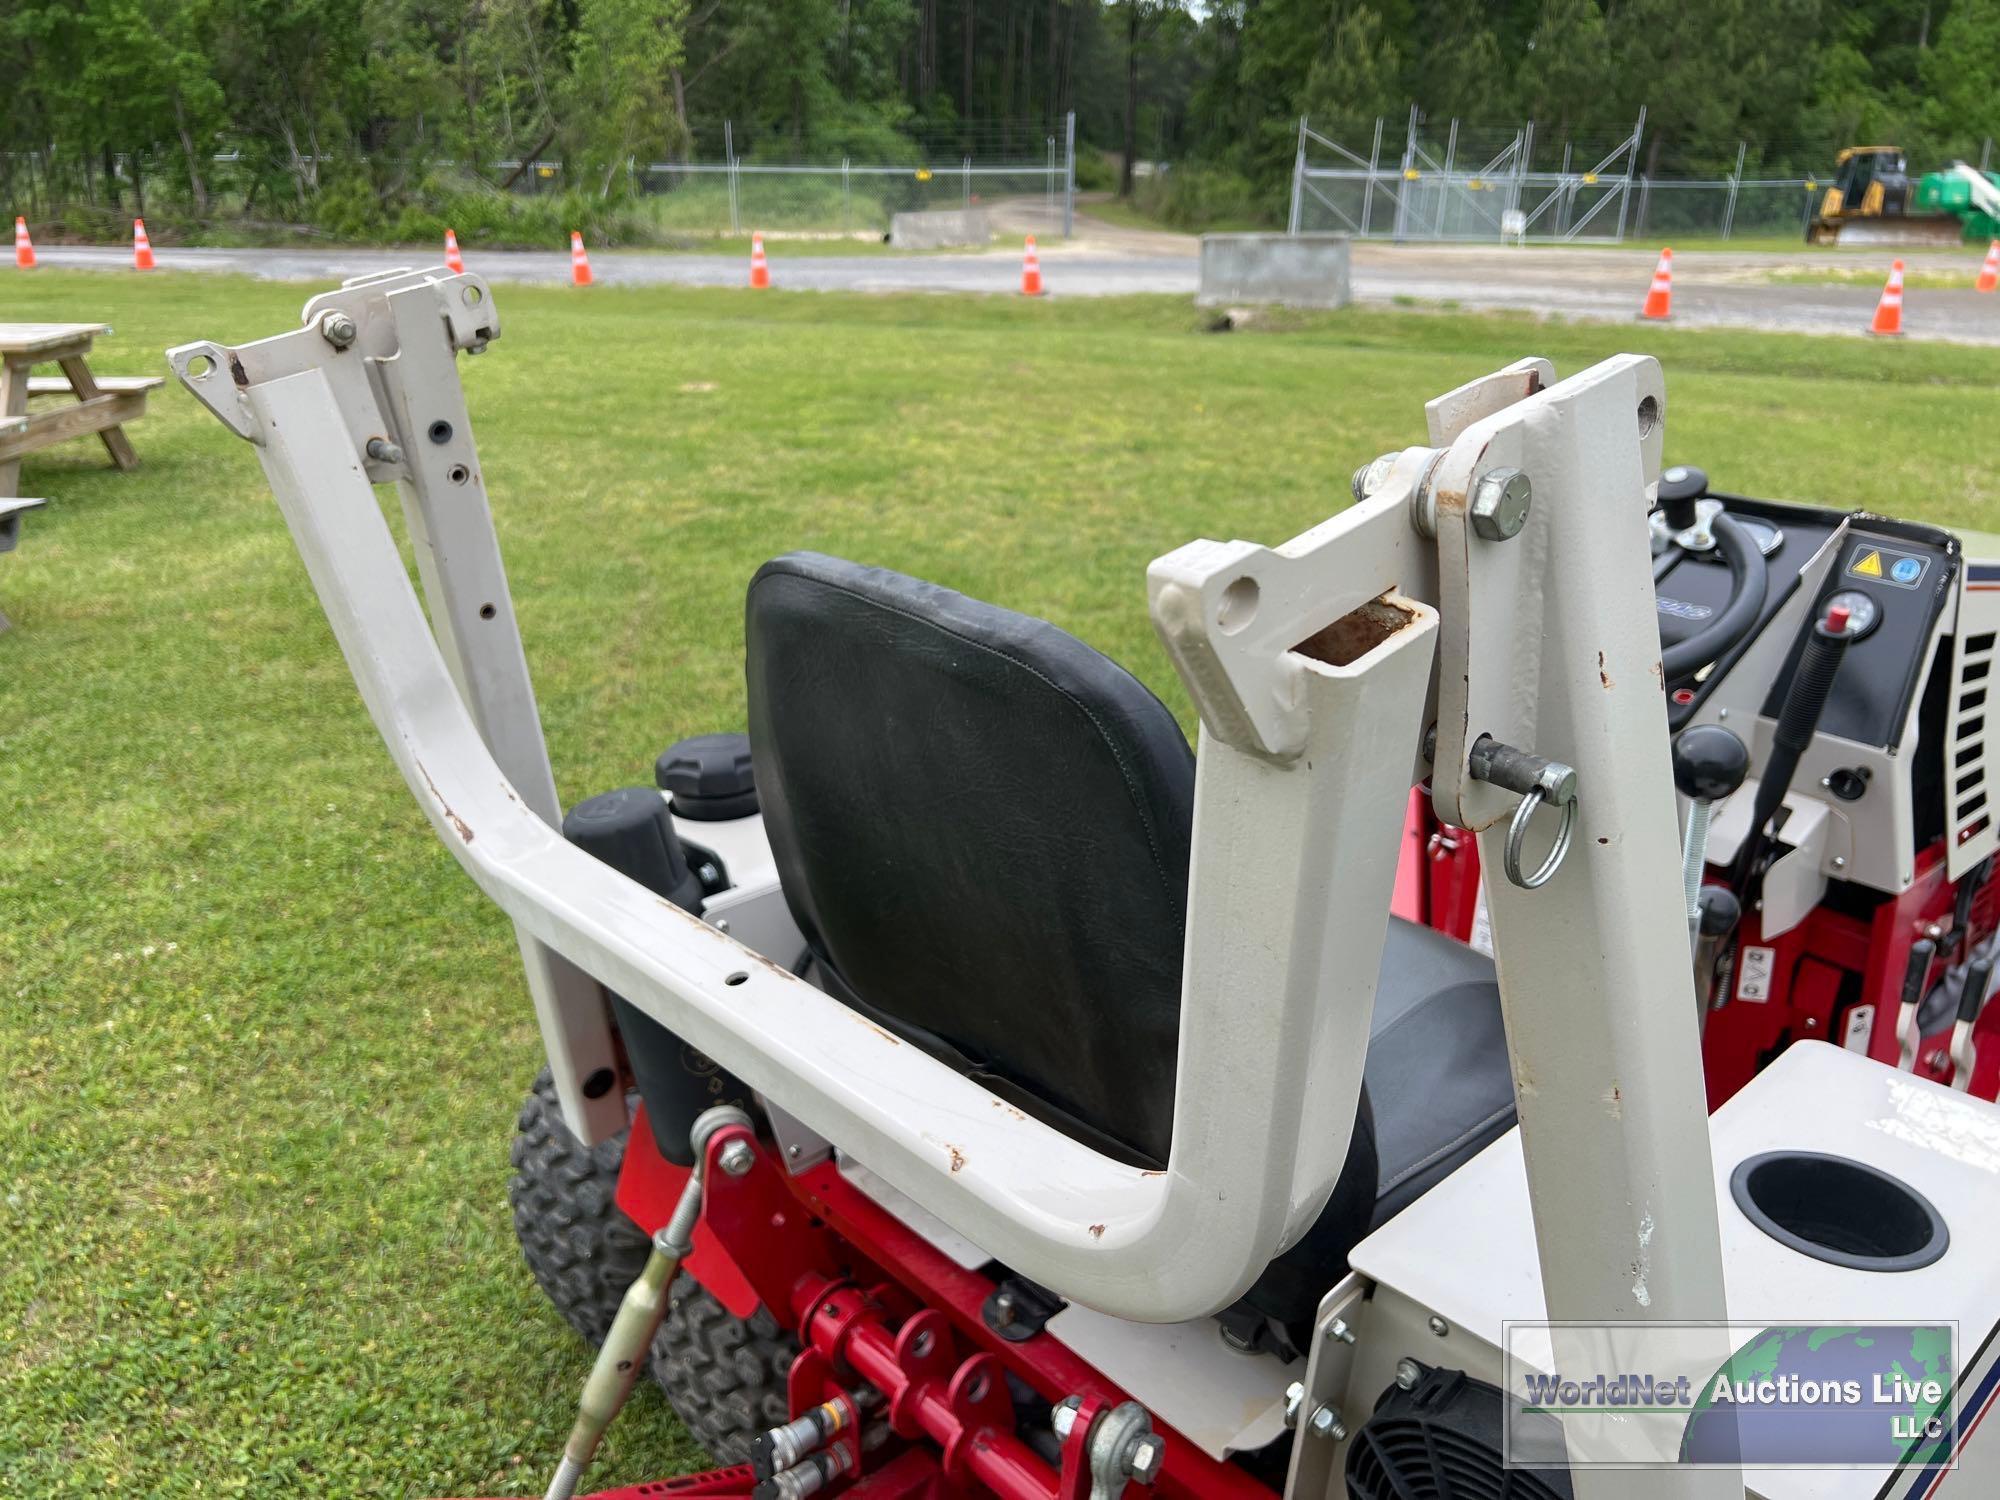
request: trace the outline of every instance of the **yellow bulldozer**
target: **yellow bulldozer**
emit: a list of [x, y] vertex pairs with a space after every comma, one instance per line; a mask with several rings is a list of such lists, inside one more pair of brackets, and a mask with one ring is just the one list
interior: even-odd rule
[[1838, 153], [1836, 172], [1806, 230], [1809, 244], [1895, 244], [1955, 246], [1984, 229], [2000, 211], [2000, 186], [1993, 177], [1961, 162], [1946, 171], [1926, 174], [1916, 182], [1911, 181], [1903, 149], [1895, 146], [1853, 146]]

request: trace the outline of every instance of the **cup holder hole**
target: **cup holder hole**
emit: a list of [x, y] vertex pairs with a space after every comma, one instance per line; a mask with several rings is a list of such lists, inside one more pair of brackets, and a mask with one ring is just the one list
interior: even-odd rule
[[1823, 1262], [1852, 1269], [1885, 1272], [1916, 1270], [1936, 1262], [1950, 1245], [1947, 1226], [1935, 1207], [1919, 1192], [1886, 1173], [1851, 1159], [1819, 1153], [1783, 1151], [1762, 1154], [1743, 1161], [1731, 1175], [1732, 1196], [1746, 1216], [1768, 1235], [1792, 1249]]

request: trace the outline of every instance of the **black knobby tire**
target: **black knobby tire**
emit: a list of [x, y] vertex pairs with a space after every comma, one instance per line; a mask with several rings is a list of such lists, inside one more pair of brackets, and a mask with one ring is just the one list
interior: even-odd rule
[[[510, 1156], [515, 1170], [508, 1189], [517, 1236], [530, 1271], [567, 1322], [594, 1346], [601, 1344], [626, 1290], [637, 1277], [650, 1250], [647, 1236], [616, 1207], [615, 1194], [625, 1143], [623, 1132], [591, 1149], [582, 1146], [563, 1123], [550, 1072], [543, 1069], [521, 1109]], [[747, 1321], [735, 1318], [691, 1276], [682, 1275], [673, 1286], [668, 1313], [654, 1344], [649, 1367], [676, 1413], [717, 1463], [744, 1462], [754, 1436], [789, 1419], [786, 1375], [799, 1347], [763, 1308]]]
[[682, 1276], [671, 1292], [669, 1311], [653, 1346], [652, 1372], [681, 1420], [719, 1464], [743, 1463], [750, 1458], [750, 1442], [761, 1432], [790, 1420], [786, 1375], [798, 1351], [798, 1342], [762, 1307], [747, 1321], [734, 1317], [698, 1281]]
[[618, 1209], [614, 1198], [626, 1139], [623, 1132], [591, 1149], [583, 1146], [564, 1124], [549, 1069], [542, 1069], [521, 1108], [511, 1149], [514, 1172], [507, 1186], [517, 1237], [527, 1264], [541, 1288], [569, 1324], [594, 1347], [602, 1344], [626, 1290], [639, 1274], [651, 1249], [647, 1235]]

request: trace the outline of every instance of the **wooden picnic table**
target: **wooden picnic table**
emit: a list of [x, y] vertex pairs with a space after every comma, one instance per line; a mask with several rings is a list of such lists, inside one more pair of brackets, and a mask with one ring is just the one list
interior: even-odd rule
[[[119, 470], [136, 468], [138, 457], [122, 430], [123, 424], [144, 417], [147, 393], [163, 384], [164, 377], [97, 377], [89, 370], [87, 358], [94, 337], [110, 331], [108, 325], [91, 323], [0, 323], [0, 499], [15, 495], [22, 456], [60, 442], [97, 433]], [[30, 373], [37, 364], [57, 364], [60, 376], [34, 377]], [[30, 396], [60, 398], [31, 412]]]

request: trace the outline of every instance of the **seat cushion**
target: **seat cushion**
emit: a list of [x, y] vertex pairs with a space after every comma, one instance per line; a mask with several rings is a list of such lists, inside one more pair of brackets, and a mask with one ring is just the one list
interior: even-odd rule
[[1298, 1331], [1309, 1324], [1324, 1293], [1346, 1272], [1348, 1254], [1361, 1236], [1399, 1212], [1515, 1123], [1515, 1105], [1496, 975], [1491, 958], [1433, 929], [1392, 917], [1388, 925], [1365, 1066], [1364, 1107], [1356, 1132], [1368, 1131], [1376, 1166], [1365, 1203], [1355, 1201], [1353, 1154], [1325, 1211], [1308, 1232], [1268, 1267], [1244, 1299], [1256, 1311]]
[[1515, 1102], [1496, 974], [1491, 958], [1431, 928], [1391, 919], [1376, 1000], [1365, 1074], [1373, 1105], [1378, 1172], [1374, 1225], [1394, 1215], [1515, 1123]]

